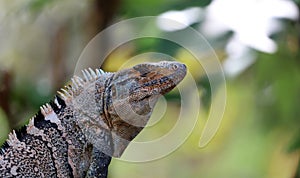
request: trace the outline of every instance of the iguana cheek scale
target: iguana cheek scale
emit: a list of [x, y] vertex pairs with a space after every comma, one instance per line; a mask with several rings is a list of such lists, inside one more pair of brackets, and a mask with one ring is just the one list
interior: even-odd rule
[[104, 72], [99, 69], [93, 70], [91, 69], [83, 70], [83, 79], [75, 75], [71, 80], [71, 84], [61, 89], [51, 102], [40, 107], [39, 112], [29, 120], [29, 124], [16, 131], [11, 132], [8, 139], [3, 145], [0, 150], [0, 177], [107, 177], [107, 172], [108, 166], [111, 160], [111, 156], [120, 157], [130, 142], [143, 129], [150, 117], [154, 106], [160, 96], [170, 91], [183, 79], [186, 74], [186, 65], [176, 62], [168, 62], [165, 61], [156, 63], [145, 63], [113, 73]]

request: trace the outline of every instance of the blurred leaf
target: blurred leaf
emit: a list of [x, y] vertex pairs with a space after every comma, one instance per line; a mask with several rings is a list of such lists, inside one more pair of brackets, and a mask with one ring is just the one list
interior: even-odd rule
[[38, 12], [37, 13], [43, 10], [43, 8], [47, 5], [51, 3], [53, 3], [56, 1], [54, 0], [31, 0], [28, 6], [30, 10], [30, 11], [34, 12]]
[[298, 131], [292, 140], [292, 142], [289, 146], [288, 151], [291, 152], [295, 151], [300, 149], [300, 127]]
[[201, 96], [201, 100], [205, 109], [208, 110], [210, 107], [211, 101], [212, 97], [211, 99], [212, 94], [211, 87], [208, 77], [206, 75], [204, 76], [199, 80], [197, 84], [200, 89], [202, 94]]
[[8, 134], [10, 130], [9, 128], [9, 124], [7, 120], [7, 118], [5, 114], [2, 109], [1, 107], [0, 109], [0, 132], [1, 130], [0, 135], [0, 145], [2, 145], [6, 139]]
[[287, 52], [281, 50], [275, 55], [260, 54], [260, 58], [255, 65], [257, 72], [257, 84], [258, 88], [257, 95], [257, 100], [258, 108], [264, 119], [263, 120], [267, 126], [278, 126], [290, 128], [294, 128], [299, 121], [300, 110], [298, 108], [300, 104], [300, 100], [298, 99], [300, 96], [300, 77], [299, 60], [292, 56]]
[[197, 7], [204, 7], [208, 5], [213, 1], [211, 0], [203, 0], [199, 1], [191, 0], [184, 0], [186, 1], [181, 1], [177, 3], [174, 3], [174, 5], [170, 7], [173, 8], [176, 10], [180, 10], [185, 8], [194, 6]]
[[[272, 145], [273, 149], [271, 155], [271, 159], [269, 165], [268, 175], [267, 177], [273, 178], [277, 178], [294, 177], [297, 167], [299, 159], [299, 154], [296, 152], [289, 152], [289, 154], [286, 150], [286, 144], [287, 146], [289, 140], [289, 136], [283, 134], [278, 132], [276, 138], [273, 138], [277, 141]], [[277, 131], [273, 132], [274, 133]]]
[[296, 4], [300, 5], [300, 0], [293, 0]]
[[133, 0], [125, 0], [124, 2], [123, 0], [123, 5], [121, 10], [121, 14], [126, 15], [130, 17], [140, 16], [153, 15], [157, 15], [162, 12], [163, 12], [163, 8], [162, 8], [166, 3], [166, 1], [156, 0], [147, 1]]
[[19, 85], [14, 88], [15, 90], [12, 91], [12, 99], [19, 102], [20, 106], [30, 106], [34, 108], [38, 108], [43, 104], [51, 100], [53, 96], [52, 95], [46, 96], [41, 95], [38, 91], [37, 86], [33, 85], [32, 83], [28, 81], [26, 83], [25, 81], [21, 84]]
[[121, 9], [121, 13], [122, 15], [126, 15], [129, 17], [143, 16], [152, 15], [158, 15], [164, 12], [171, 10], [181, 10], [186, 8], [195, 6], [196, 7], [203, 7], [209, 5], [211, 2], [211, 0], [203, 0], [199, 1], [191, 0], [183, 0], [185, 1], [179, 0], [169, 0], [165, 1], [157, 0], [146, 1], [134, 0], [125, 0]]

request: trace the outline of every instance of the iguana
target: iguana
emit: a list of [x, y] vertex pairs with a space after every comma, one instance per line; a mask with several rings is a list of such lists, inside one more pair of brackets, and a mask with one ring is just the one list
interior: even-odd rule
[[156, 63], [147, 63], [139, 64], [131, 68], [125, 69], [114, 73], [104, 72], [100, 69], [93, 70], [89, 68], [88, 70], [83, 70], [83, 79], [77, 76], [72, 77], [70, 84], [60, 90], [51, 103], [40, 106], [40, 110], [35, 116], [30, 119], [29, 124], [17, 131], [13, 130], [0, 150], [0, 177], [107, 177], [108, 166], [111, 160], [111, 156], [120, 157], [124, 150], [130, 142], [143, 128], [147, 122], [150, 116], [154, 106], [160, 95], [167, 93], [171, 90], [183, 79], [186, 74], [186, 66], [180, 63], [163, 61]]

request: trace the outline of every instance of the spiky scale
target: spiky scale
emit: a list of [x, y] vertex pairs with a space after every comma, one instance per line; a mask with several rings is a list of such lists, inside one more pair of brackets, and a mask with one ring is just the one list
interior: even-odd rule
[[76, 79], [74, 78], [71, 79], [72, 85], [76, 91], [77, 90], [78, 90], [80, 84], [76, 81], [78, 80], [74, 80]]
[[93, 80], [91, 79], [93, 79], [91, 75], [87, 69], [83, 69], [85, 70], [82, 70], [82, 72], [84, 76], [85, 81], [88, 82]]
[[95, 72], [94, 73], [94, 69], [93, 71], [90, 67], [89, 70], [90, 73], [93, 78], [93, 79], [97, 79], [97, 76]]
[[103, 70], [99, 69], [96, 69], [96, 72], [98, 77], [102, 75], [104, 73]]

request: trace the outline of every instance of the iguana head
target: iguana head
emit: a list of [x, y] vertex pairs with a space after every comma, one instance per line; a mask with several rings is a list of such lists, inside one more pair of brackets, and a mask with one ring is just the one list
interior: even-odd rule
[[130, 86], [129, 91], [130, 95], [129, 95], [132, 100], [139, 101], [145, 99], [145, 98], [167, 93], [171, 90], [183, 79], [186, 74], [186, 65], [176, 62], [168, 62], [164, 61], [159, 63], [146, 63], [137, 65], [133, 67], [134, 75], [136, 76], [134, 84]]
[[[184, 64], [176, 62], [170, 62], [164, 61], [157, 63], [147, 63], [139, 64], [133, 67], [128, 69], [122, 70], [116, 73], [111, 82], [112, 86], [111, 91], [112, 101], [115, 107], [120, 107], [118, 104], [121, 102], [126, 103], [126, 105], [131, 107], [130, 109], [136, 114], [145, 116], [151, 114], [152, 109], [154, 105], [158, 99], [158, 97], [170, 91], [185, 77], [186, 73], [186, 67]], [[115, 108], [118, 109], [123, 111], [123, 108]], [[127, 114], [126, 117], [130, 117]], [[135, 118], [132, 119], [136, 120]]]
[[[139, 64], [131, 68], [122, 70], [114, 74], [109, 90], [110, 92], [109, 96], [111, 100], [108, 110], [109, 119], [111, 123], [112, 129], [118, 138], [117, 140], [123, 139], [130, 142], [142, 129], [146, 124], [150, 117], [155, 104], [160, 96], [172, 90], [186, 75], [186, 67], [184, 64], [176, 62], [165, 62], [153, 63], [147, 63]], [[122, 153], [127, 145], [119, 142], [115, 148], [116, 152]]]

